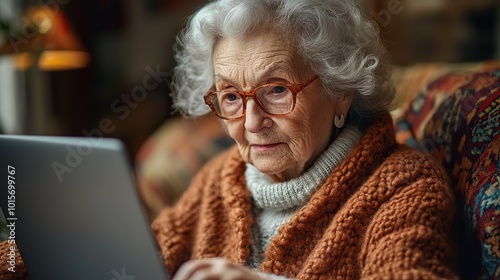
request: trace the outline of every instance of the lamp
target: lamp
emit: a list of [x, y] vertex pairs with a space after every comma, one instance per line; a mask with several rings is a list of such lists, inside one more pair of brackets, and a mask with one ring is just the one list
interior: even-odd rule
[[17, 91], [9, 90], [3, 92], [11, 99], [14, 100], [16, 111], [22, 120], [18, 122], [20, 132], [34, 134], [58, 134], [60, 130], [60, 121], [54, 114], [52, 99], [51, 79], [46, 75], [53, 75], [49, 71], [69, 70], [86, 67], [90, 59], [81, 42], [74, 32], [60, 7], [38, 5], [27, 8], [18, 22], [11, 25], [0, 24], [0, 54], [10, 55], [14, 68], [18, 70], [27, 70], [20, 74], [26, 81]]
[[52, 71], [82, 68], [88, 65], [89, 57], [82, 44], [73, 31], [68, 21], [64, 15], [60, 10], [55, 10], [45, 6], [28, 7], [22, 21], [21, 28], [19, 33], [11, 32], [6, 28], [8, 33], [7, 38], [0, 48], [0, 54], [5, 53], [17, 53], [14, 62], [16, 69], [24, 70], [31, 67], [36, 62], [38, 67], [42, 70]]

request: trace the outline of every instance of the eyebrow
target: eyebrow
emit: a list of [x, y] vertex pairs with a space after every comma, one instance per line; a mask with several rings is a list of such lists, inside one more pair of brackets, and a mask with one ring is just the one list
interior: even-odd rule
[[[261, 74], [260, 74], [256, 80], [258, 81], [257, 86], [262, 84], [266, 84], [270, 77], [277, 77], [275, 76], [271, 76], [275, 73], [289, 73], [294, 72], [288, 65], [287, 63], [279, 63], [279, 64], [266, 70]], [[219, 74], [215, 74], [214, 77], [215, 75], [214, 83], [216, 83], [218, 78], [219, 79], [234, 85], [240, 84], [230, 78]], [[296, 75], [289, 75], [289, 77], [288, 78], [280, 77], [279, 78], [287, 80]], [[291, 84], [291, 81], [287, 81], [290, 82]]]

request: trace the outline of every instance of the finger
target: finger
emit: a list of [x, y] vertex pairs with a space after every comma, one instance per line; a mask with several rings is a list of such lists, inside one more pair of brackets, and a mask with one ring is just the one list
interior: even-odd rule
[[209, 280], [253, 280], [264, 279], [249, 269], [241, 265], [232, 263], [226, 259], [220, 258], [214, 258], [212, 259], [190, 261], [184, 264], [175, 275], [174, 280], [196, 280], [200, 279]]
[[188, 261], [182, 265], [174, 276], [173, 280], [189, 280], [200, 279], [198, 274], [197, 278], [195, 278], [195, 274], [201, 270], [201, 271], [210, 267], [212, 265], [208, 262], [204, 261]]

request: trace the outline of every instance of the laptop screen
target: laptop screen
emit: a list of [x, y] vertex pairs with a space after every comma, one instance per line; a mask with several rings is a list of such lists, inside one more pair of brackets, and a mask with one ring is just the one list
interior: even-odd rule
[[0, 206], [6, 219], [9, 233], [8, 238], [17, 244], [31, 280], [32, 279], [167, 279], [167, 275], [134, 183], [132, 169], [127, 158], [123, 144], [117, 139], [53, 137], [45, 136], [11, 136], [1, 135], [0, 140], [0, 170], [4, 170], [0, 177], [5, 181], [0, 184]]

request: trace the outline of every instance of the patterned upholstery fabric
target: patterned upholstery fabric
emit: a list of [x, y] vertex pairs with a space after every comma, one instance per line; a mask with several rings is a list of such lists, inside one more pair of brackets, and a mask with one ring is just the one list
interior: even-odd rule
[[142, 146], [135, 159], [135, 169], [140, 193], [145, 204], [151, 221], [156, 217], [163, 207], [174, 204], [190, 183], [191, 179], [209, 159], [234, 143], [226, 134], [216, 117], [211, 114], [194, 119], [182, 119], [176, 117], [165, 122]]
[[458, 237], [462, 256], [466, 256], [461, 266], [465, 278], [476, 278], [478, 272], [481, 279], [500, 279], [500, 162], [499, 158], [500, 142], [500, 64], [497, 69], [484, 72], [474, 72], [466, 74], [450, 74], [436, 80], [403, 102], [402, 111], [396, 121], [397, 135], [398, 141], [423, 150], [432, 154], [442, 163], [448, 172], [457, 195], [459, 204], [463, 204], [463, 224], [456, 229], [464, 234]]

